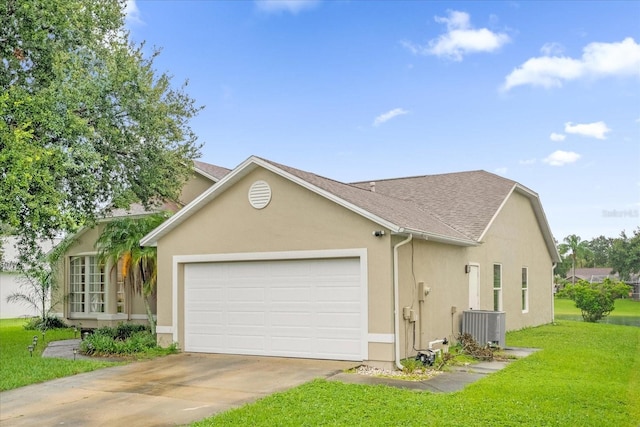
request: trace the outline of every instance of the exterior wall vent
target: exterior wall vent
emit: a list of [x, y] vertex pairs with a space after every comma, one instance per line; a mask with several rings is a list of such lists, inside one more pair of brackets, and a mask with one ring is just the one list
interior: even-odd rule
[[268, 205], [271, 199], [271, 189], [268, 183], [264, 181], [260, 180], [253, 183], [250, 188], [248, 194], [248, 198], [251, 205], [253, 207], [256, 209], [262, 209]]
[[505, 339], [506, 327], [506, 313], [499, 311], [471, 310], [463, 311], [462, 328], [462, 333], [469, 333], [479, 344], [484, 346], [488, 343], [504, 348], [506, 345]]

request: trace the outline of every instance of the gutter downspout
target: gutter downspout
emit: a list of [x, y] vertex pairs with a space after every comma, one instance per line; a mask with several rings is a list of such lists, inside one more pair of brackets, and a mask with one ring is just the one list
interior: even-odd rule
[[393, 251], [393, 258], [394, 278], [393, 282], [394, 290], [394, 324], [395, 364], [398, 369], [402, 370], [403, 366], [400, 361], [400, 343], [399, 336], [400, 338], [399, 325], [399, 283], [398, 260], [398, 248], [412, 241], [413, 235], [409, 233], [409, 236], [404, 240], [395, 245]]
[[552, 319], [552, 323], [555, 323], [555, 282], [554, 284], [555, 278], [555, 269], [557, 265], [557, 263], [552, 263], [551, 274], [551, 282], [552, 288], [551, 297]]

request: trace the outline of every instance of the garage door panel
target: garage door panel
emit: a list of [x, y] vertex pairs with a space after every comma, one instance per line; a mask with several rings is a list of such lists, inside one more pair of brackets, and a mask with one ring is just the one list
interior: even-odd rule
[[228, 325], [239, 326], [254, 326], [258, 327], [265, 324], [265, 313], [245, 312], [229, 312], [227, 316], [227, 321]]
[[254, 335], [250, 336], [228, 336], [228, 347], [219, 349], [219, 352], [224, 353], [235, 352], [242, 354], [246, 354], [250, 351], [260, 353], [264, 351], [265, 345], [265, 337], [261, 335]]
[[272, 337], [271, 341], [272, 345], [271, 351], [278, 352], [282, 354], [289, 352], [297, 352], [300, 354], [308, 354], [310, 356], [311, 352], [309, 347], [313, 344], [311, 338], [302, 336], [300, 337]]
[[320, 326], [326, 327], [343, 328], [351, 328], [355, 329], [359, 331], [360, 327], [360, 316], [353, 314], [339, 313], [341, 314], [331, 313], [318, 313], [316, 316], [317, 321], [316, 324]]
[[364, 299], [361, 286], [359, 257], [339, 259], [279, 260], [240, 262], [217, 262], [185, 265], [185, 350], [207, 352], [354, 360], [362, 360], [363, 344], [366, 334], [362, 332]]
[[298, 325], [299, 326], [308, 327], [312, 325], [312, 316], [310, 313], [306, 312], [290, 311], [292, 312], [272, 312], [270, 318], [270, 325], [275, 327], [280, 326]]

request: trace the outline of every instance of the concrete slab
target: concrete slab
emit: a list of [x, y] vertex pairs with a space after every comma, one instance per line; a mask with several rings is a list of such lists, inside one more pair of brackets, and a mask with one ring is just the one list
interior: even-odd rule
[[[438, 393], [448, 393], [458, 391], [463, 389], [468, 385], [477, 381], [508, 366], [509, 361], [495, 361], [483, 362], [462, 366], [455, 366], [449, 367], [449, 370], [423, 381], [410, 381], [391, 378], [384, 378], [352, 373], [339, 373], [329, 378], [329, 380], [355, 384], [378, 385], [385, 385], [393, 387], [412, 390], [427, 391]], [[528, 356], [539, 349], [521, 348], [507, 348], [502, 352], [506, 355], [515, 359]]]
[[273, 393], [297, 386], [316, 378], [326, 378], [356, 366], [357, 362], [188, 353], [182, 353], [152, 360], [113, 367], [42, 383], [0, 393], [0, 426], [89, 426], [133, 425], [138, 426], [170, 426], [187, 424], [258, 399]]

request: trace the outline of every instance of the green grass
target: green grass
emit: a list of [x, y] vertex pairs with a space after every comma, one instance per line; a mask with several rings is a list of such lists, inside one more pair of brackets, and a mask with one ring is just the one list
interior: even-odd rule
[[507, 335], [507, 345], [512, 346], [537, 347], [543, 349], [528, 357], [512, 362], [504, 369], [468, 386], [462, 391], [449, 394], [436, 394], [395, 389], [384, 386], [367, 386], [317, 380], [285, 392], [269, 396], [259, 401], [199, 422], [195, 426], [225, 426], [248, 425], [256, 426], [343, 425], [421, 425], [432, 424], [441, 426], [480, 425], [513, 426], [638, 426], [640, 418], [640, 328], [626, 326], [568, 321], [561, 321], [555, 324], [512, 332]]
[[[52, 358], [42, 358], [41, 355], [44, 348], [41, 331], [25, 330], [23, 327], [27, 320], [22, 319], [1, 319], [0, 324], [0, 391], [12, 389], [31, 384], [94, 370], [108, 366], [114, 366], [114, 362], [109, 362], [85, 360], [71, 360]], [[45, 335], [46, 342], [58, 340], [71, 339], [75, 336], [72, 329], [48, 330]], [[38, 343], [31, 358], [27, 347], [32, 343], [34, 334], [38, 336]]]
[[[604, 323], [634, 326], [640, 327], [640, 301], [628, 299], [619, 299], [615, 301], [615, 309], [604, 319], [599, 322]], [[558, 320], [571, 320], [582, 321], [581, 310], [575, 307], [575, 303], [571, 300], [567, 299], [555, 299], [554, 303], [555, 307], [555, 318]]]

